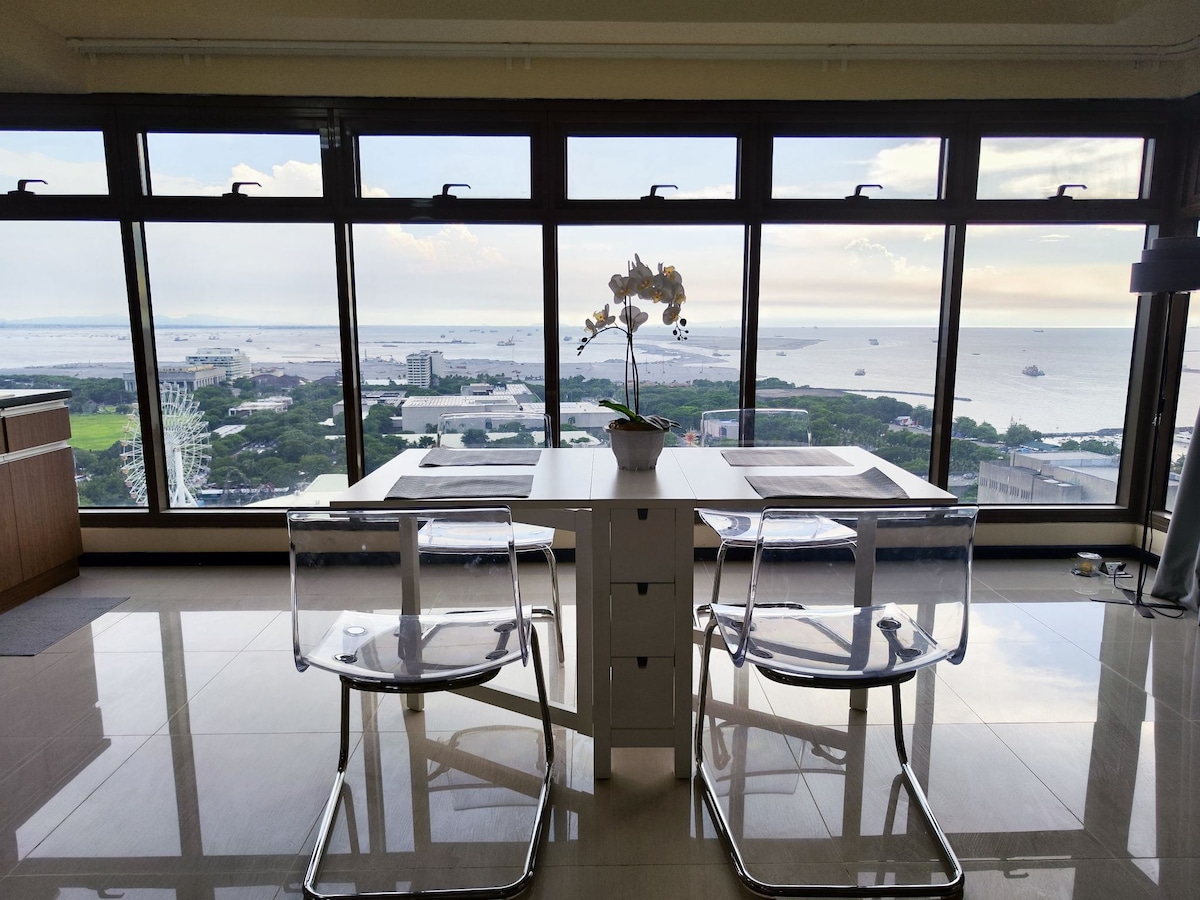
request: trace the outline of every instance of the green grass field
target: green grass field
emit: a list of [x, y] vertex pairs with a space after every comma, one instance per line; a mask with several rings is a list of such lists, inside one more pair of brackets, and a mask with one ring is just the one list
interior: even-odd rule
[[75, 414], [71, 416], [72, 436], [69, 443], [73, 448], [92, 451], [109, 449], [114, 443], [119, 442], [124, 434], [127, 416], [120, 413], [97, 413], [95, 414]]

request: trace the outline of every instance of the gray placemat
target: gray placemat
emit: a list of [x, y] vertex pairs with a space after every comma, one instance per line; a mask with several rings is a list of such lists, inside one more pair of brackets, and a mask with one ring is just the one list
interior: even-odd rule
[[484, 449], [455, 449], [442, 447], [429, 450], [420, 463], [420, 467], [507, 465], [536, 465], [540, 461], [541, 449], [514, 449], [510, 448]]
[[533, 475], [465, 476], [420, 476], [408, 475], [400, 478], [387, 493], [387, 497], [393, 499], [483, 498], [506, 497], [528, 497], [531, 492], [534, 479]]
[[835, 451], [824, 448], [810, 447], [792, 448], [747, 447], [724, 449], [722, 454], [729, 466], [844, 466], [850, 464]]
[[780, 497], [888, 500], [909, 498], [907, 493], [888, 476], [876, 468], [871, 468], [863, 472], [851, 475], [747, 475], [747, 481], [762, 498]]

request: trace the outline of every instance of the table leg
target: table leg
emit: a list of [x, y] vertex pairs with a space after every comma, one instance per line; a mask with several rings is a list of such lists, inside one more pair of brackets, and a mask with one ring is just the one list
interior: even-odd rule
[[[591, 517], [590, 552], [591, 613], [590, 620], [591, 674], [591, 706], [594, 748], [594, 777], [601, 780], [611, 777], [612, 752], [611, 717], [611, 642], [610, 619], [611, 612], [610, 591], [610, 514], [608, 509], [593, 509]], [[583, 673], [582, 662], [580, 666], [581, 678]]]
[[576, 509], [572, 526], [575, 537], [576, 633], [576, 731], [581, 734], [595, 735], [594, 712], [595, 700], [594, 675], [595, 659], [593, 610], [600, 601], [595, 573], [596, 567], [593, 545], [594, 524], [592, 511], [588, 509]]
[[690, 503], [675, 508], [676, 538], [674, 646], [674, 691], [675, 729], [674, 738], [675, 772], [677, 778], [689, 778], [692, 771], [692, 707], [693, 621], [695, 549], [694, 507]]
[[[864, 515], [858, 519], [857, 530], [857, 547], [855, 557], [855, 577], [854, 600], [856, 607], [871, 606], [873, 594], [873, 582], [876, 561], [877, 521], [873, 516]], [[867, 711], [868, 689], [858, 688], [850, 691], [850, 708], [863, 712]], [[863, 645], [869, 644], [869, 635]]]
[[[417, 534], [419, 527], [418, 521], [412, 516], [402, 516], [399, 523], [401, 558], [401, 576], [402, 597], [401, 614], [406, 615], [417, 615], [421, 612], [418, 542]], [[406, 694], [407, 709], [414, 711], [422, 711], [424, 704], [424, 695], [419, 693]]]

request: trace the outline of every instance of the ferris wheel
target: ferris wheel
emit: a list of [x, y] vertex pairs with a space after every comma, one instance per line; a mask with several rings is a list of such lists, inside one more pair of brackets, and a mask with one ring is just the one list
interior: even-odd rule
[[[210, 440], [208, 426], [199, 405], [185, 388], [169, 383], [161, 383], [160, 388], [163, 433], [165, 445], [170, 506], [174, 508], [199, 506], [193, 490], [203, 484], [209, 472]], [[129, 415], [122, 441], [122, 468], [131, 496], [137, 505], [145, 505], [147, 499], [145, 462], [138, 414], [136, 410]]]

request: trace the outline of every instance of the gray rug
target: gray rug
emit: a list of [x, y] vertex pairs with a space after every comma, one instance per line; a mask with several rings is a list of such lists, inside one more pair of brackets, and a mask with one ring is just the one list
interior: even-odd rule
[[0, 656], [33, 656], [90, 623], [100, 616], [126, 601], [129, 597], [73, 597], [40, 595], [0, 615]]

